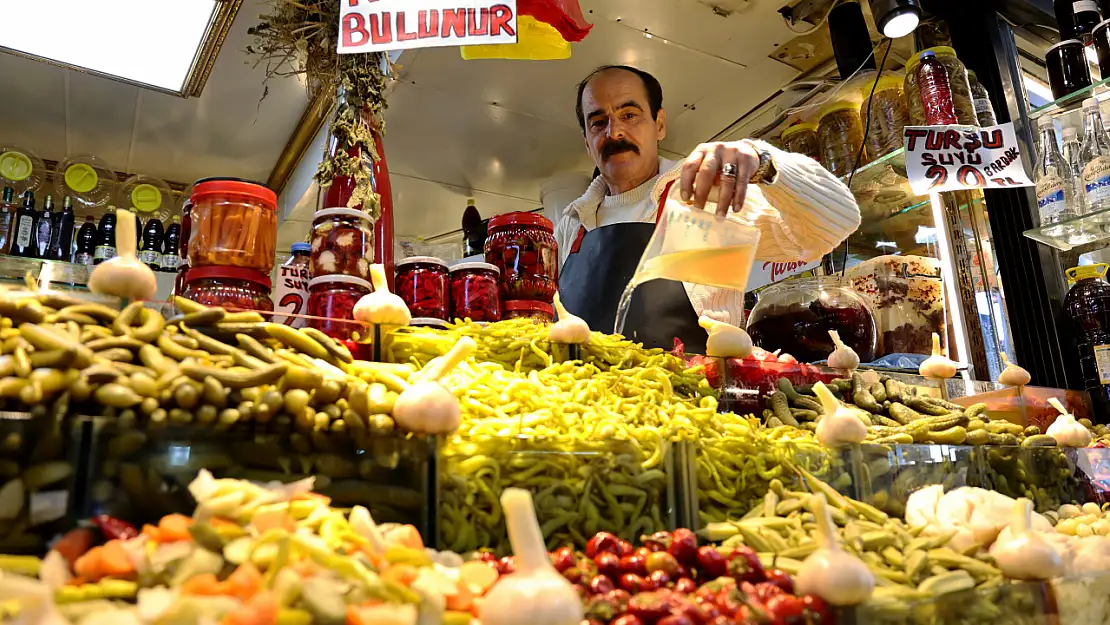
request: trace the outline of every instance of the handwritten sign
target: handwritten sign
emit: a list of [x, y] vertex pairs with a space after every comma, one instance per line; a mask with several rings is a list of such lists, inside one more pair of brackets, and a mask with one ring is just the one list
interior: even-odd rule
[[1022, 165], [1020, 150], [1012, 123], [980, 128], [958, 125], [932, 126], [906, 126], [904, 133], [907, 175], [913, 192], [920, 195], [928, 193], [978, 188], [1007, 188], [1033, 186]]
[[[278, 281], [274, 290], [275, 313], [283, 312], [295, 315], [306, 315], [308, 311], [308, 292], [309, 272], [307, 266], [294, 266], [282, 265], [277, 268]], [[284, 315], [275, 314], [271, 321], [299, 328], [306, 326], [306, 320], [302, 317], [291, 317]]]
[[820, 259], [809, 262], [801, 261], [781, 263], [756, 261], [749, 276], [747, 284], [746, 291], [750, 292], [816, 268], [821, 264]]
[[433, 47], [478, 45], [483, 44], [511, 44], [517, 42], [517, 0], [334, 0], [341, 3], [338, 49], [339, 53], [346, 54]]

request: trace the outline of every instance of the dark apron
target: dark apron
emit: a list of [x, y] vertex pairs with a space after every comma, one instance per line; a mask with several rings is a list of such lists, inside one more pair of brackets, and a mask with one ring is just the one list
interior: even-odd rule
[[[560, 271], [559, 283], [561, 302], [569, 311], [585, 320], [593, 330], [608, 333], [613, 332], [618, 304], [654, 231], [655, 223], [620, 223], [588, 230], [580, 229], [575, 244]], [[622, 335], [649, 348], [673, 349], [675, 337], [682, 341], [688, 353], [704, 353], [707, 334], [698, 324], [698, 317], [691, 304], [683, 283], [670, 280], [657, 279], [638, 285], [634, 291]], [[667, 195], [664, 191], [657, 218]]]

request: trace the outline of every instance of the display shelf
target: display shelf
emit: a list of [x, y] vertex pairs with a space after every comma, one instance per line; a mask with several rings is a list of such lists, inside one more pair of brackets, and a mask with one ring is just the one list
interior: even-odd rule
[[[1110, 78], [1106, 78], [1087, 87], [1068, 94], [1047, 104], [1032, 110], [1029, 114], [1030, 121], [1035, 121], [1041, 117], [1068, 111], [1080, 106], [1084, 99], [1097, 96], [1110, 91]], [[1030, 125], [1035, 128], [1035, 123]]]
[[1069, 251], [1077, 248], [1094, 246], [1099, 248], [1104, 247], [1110, 242], [1110, 209], [1105, 209], [1065, 220], [1057, 223], [1028, 230], [1024, 232], [1025, 236], [1038, 242], [1062, 251]]
[[840, 179], [847, 184], [851, 180], [850, 188], [859, 205], [864, 225], [880, 232], [886, 220], [927, 207], [924, 215], [928, 217], [928, 197], [915, 194], [911, 189], [906, 173], [904, 149], [898, 149], [857, 169], [852, 177], [846, 176]]

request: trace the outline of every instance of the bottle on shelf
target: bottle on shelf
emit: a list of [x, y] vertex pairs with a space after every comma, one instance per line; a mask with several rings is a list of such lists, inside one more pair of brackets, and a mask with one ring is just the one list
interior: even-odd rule
[[978, 123], [982, 127], [993, 126], [998, 124], [997, 119], [987, 90], [978, 80], [974, 71], [968, 71], [969, 82], [975, 111]]
[[936, 57], [935, 51], [927, 50], [920, 54], [921, 61], [916, 69], [916, 77], [925, 116], [926, 126], [957, 124], [958, 120], [955, 111], [951, 85], [946, 68]]
[[179, 251], [181, 243], [181, 217], [174, 215], [170, 225], [166, 230], [163, 239], [163, 249], [162, 258], [160, 266], [162, 271], [171, 272], [176, 272], [181, 262]]
[[164, 233], [162, 222], [156, 217], [150, 217], [142, 231], [142, 235], [140, 243], [139, 259], [150, 267], [153, 271], [160, 271], [162, 264], [162, 254]]
[[76, 240], [76, 248], [73, 255], [73, 262], [76, 264], [81, 264], [90, 266], [94, 264], [94, 258], [97, 241], [98, 230], [95, 221], [92, 216], [86, 216], [83, 223], [77, 233]]
[[1064, 128], [1062, 133], [1063, 141], [1061, 153], [1068, 168], [1066, 178], [1073, 182], [1073, 194], [1075, 200], [1072, 208], [1077, 215], [1085, 214], [1087, 211], [1085, 203], [1085, 195], [1082, 182], [1083, 167], [1084, 163], [1081, 156], [1081, 143], [1078, 136], [1078, 129], [1072, 125]]
[[29, 190], [24, 192], [22, 204], [17, 214], [14, 239], [11, 254], [14, 256], [34, 258], [36, 210], [35, 212], [35, 200], [33, 192]]
[[53, 196], [48, 194], [44, 200], [42, 212], [36, 216], [35, 227], [35, 234], [34, 257], [42, 259], [46, 259], [48, 250], [51, 240], [52, 233], [55, 226], [55, 215], [53, 211]]
[[0, 254], [9, 254], [12, 242], [11, 238], [12, 228], [18, 208], [14, 200], [14, 189], [10, 187], [4, 187], [3, 192], [2, 199], [0, 199]]
[[96, 246], [94, 253], [94, 264], [99, 264], [116, 256], [116, 242], [115, 237], [116, 215], [114, 206], [108, 206], [105, 214], [101, 218], [98, 226]]
[[1102, 14], [1097, 0], [1054, 0], [1053, 7], [1062, 40], [1076, 39], [1089, 40], [1095, 28], [1102, 20]]
[[1041, 227], [1057, 223], [1074, 215], [1073, 207], [1075, 206], [1074, 187], [1068, 180], [1069, 174], [1068, 166], [1057, 146], [1056, 133], [1051, 116], [1044, 116], [1039, 119], [1041, 155], [1035, 170], [1036, 193]]
[[1098, 99], [1088, 98], [1083, 103], [1084, 120], [1083, 139], [1080, 158], [1083, 165], [1082, 180], [1085, 208], [1086, 212], [1094, 212], [1110, 209], [1110, 139], [1103, 125]]
[[482, 225], [482, 219], [480, 213], [476, 207], [474, 198], [468, 198], [467, 205], [462, 218], [463, 244], [463, 258], [483, 253], [486, 232]]
[[56, 218], [46, 256], [51, 260], [69, 262], [71, 258], [71, 249], [75, 224], [75, 216], [70, 196], [66, 196], [63, 201], [63, 210]]

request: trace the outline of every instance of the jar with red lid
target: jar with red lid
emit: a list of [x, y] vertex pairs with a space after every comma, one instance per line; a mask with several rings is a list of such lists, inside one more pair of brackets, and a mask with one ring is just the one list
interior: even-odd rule
[[353, 276], [363, 279], [369, 279], [369, 267], [374, 261], [373, 242], [374, 230], [372, 220], [368, 214], [360, 210], [345, 208], [328, 208], [316, 212], [313, 218], [311, 245], [310, 273], [314, 278], [329, 275], [339, 274]]
[[353, 310], [359, 299], [372, 291], [371, 283], [361, 278], [337, 274], [314, 278], [308, 282], [309, 295], [308, 312], [311, 317], [307, 324], [338, 340], [348, 340], [358, 331], [361, 335], [362, 325], [353, 322]]
[[484, 248], [486, 261], [497, 266], [500, 271], [500, 285], [502, 300], [535, 300], [551, 302], [558, 285], [558, 252], [551, 221], [539, 214], [524, 212], [514, 212], [492, 217], [489, 222], [489, 231]]
[[396, 263], [395, 293], [406, 303], [413, 317], [424, 318], [448, 319], [449, 308], [448, 303], [448, 266], [442, 259], [425, 256], [416, 256], [403, 259]]
[[502, 319], [528, 318], [545, 323], [552, 323], [554, 320], [555, 312], [552, 305], [544, 302], [533, 300], [510, 300], [502, 303]]
[[499, 321], [501, 317], [498, 278], [500, 271], [496, 265], [490, 263], [474, 262], [464, 262], [452, 266], [450, 270], [450, 282], [452, 318], [483, 322], [492, 322]]
[[217, 306], [229, 309], [236, 309], [272, 312], [274, 307], [271, 297], [272, 284], [269, 276], [258, 271], [239, 267], [205, 266], [190, 268], [186, 276], [182, 296], [207, 306]]
[[189, 267], [212, 266], [230, 266], [247, 268], [269, 274], [274, 266], [277, 226], [277, 196], [273, 191], [262, 185], [251, 181], [231, 178], [208, 178], [197, 182], [192, 191], [187, 256]]

